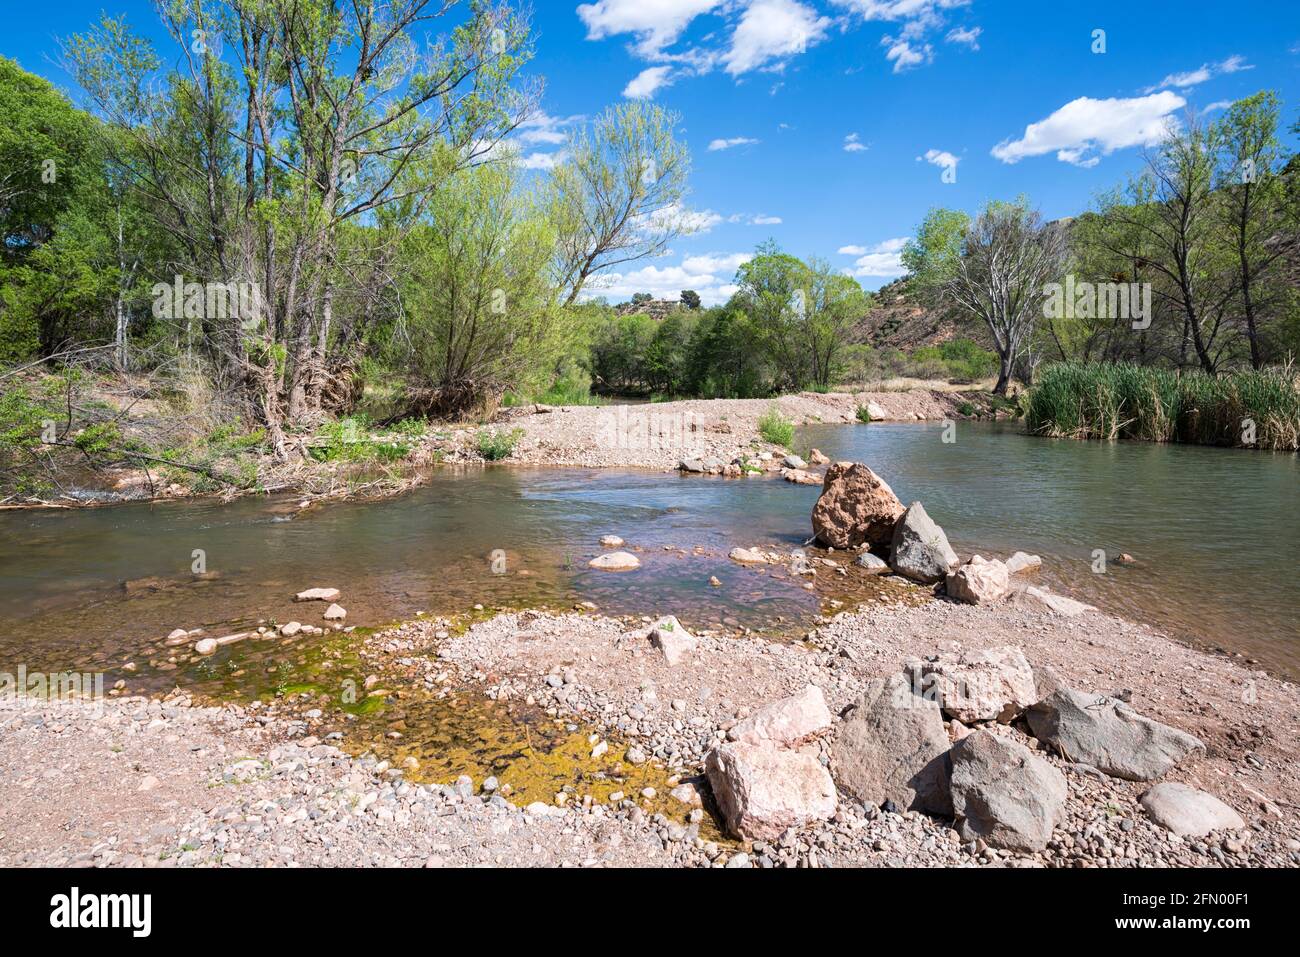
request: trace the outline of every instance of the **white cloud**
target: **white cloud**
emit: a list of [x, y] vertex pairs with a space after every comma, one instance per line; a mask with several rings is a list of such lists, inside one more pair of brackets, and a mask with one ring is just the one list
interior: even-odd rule
[[519, 161], [522, 168], [530, 170], [551, 170], [564, 161], [567, 155], [564, 151], [552, 153], [534, 152], [522, 157]]
[[[902, 24], [899, 32], [883, 36], [880, 44], [886, 48], [886, 60], [893, 64], [893, 73], [899, 73], [932, 62], [934, 57], [933, 47], [926, 38], [945, 25], [944, 11], [967, 5], [970, 0], [833, 0], [837, 5], [845, 7], [865, 21], [884, 21]], [[974, 48], [979, 48], [974, 41], [982, 31], [978, 27], [971, 30], [960, 28], [950, 31], [947, 39], [951, 42], [967, 43]]]
[[1231, 74], [1255, 68], [1240, 55], [1233, 55], [1218, 63], [1206, 63], [1195, 69], [1168, 75], [1157, 84], [1146, 88], [1143, 92], [1149, 94], [1168, 88], [1186, 89], [1203, 83], [1215, 76]]
[[819, 16], [815, 10], [792, 0], [752, 0], [741, 16], [733, 34], [730, 48], [721, 57], [726, 72], [735, 76], [760, 68], [781, 69], [789, 57], [803, 52], [823, 39], [832, 22], [829, 18]]
[[1221, 100], [1212, 102], [1202, 109], [1202, 114], [1206, 114], [1220, 110], [1228, 109], [1234, 102], [1230, 100]]
[[750, 225], [758, 226], [779, 225], [783, 223], [782, 217], [763, 215], [756, 215], [750, 219]]
[[530, 116], [520, 124], [515, 136], [520, 142], [530, 145], [556, 145], [566, 142], [568, 137], [566, 129], [586, 119], [581, 115], [562, 118], [554, 117], [542, 109]]
[[933, 58], [933, 49], [929, 43], [913, 47], [909, 41], [888, 36], [884, 36], [881, 44], [887, 46], [886, 59], [893, 63], [893, 72], [897, 74], [918, 66], [932, 62]]
[[946, 42], [966, 45], [976, 51], [980, 50], [978, 39], [982, 32], [982, 26], [969, 29], [958, 27], [949, 31], [945, 38]]
[[735, 137], [727, 139], [715, 139], [710, 142], [708, 146], [708, 151], [721, 151], [740, 146], [755, 145], [761, 142], [757, 139], [745, 137]]
[[1123, 99], [1112, 98], [1103, 100], [1081, 97], [1066, 104], [1044, 119], [1028, 125], [1022, 137], [1003, 141], [993, 148], [992, 155], [1005, 163], [1013, 164], [1025, 158], [1055, 152], [1060, 161], [1086, 167], [1095, 165], [1099, 155], [1108, 155], [1117, 149], [1157, 143], [1173, 121], [1172, 114], [1186, 105], [1184, 98], [1170, 90], [1142, 97]]
[[676, 41], [693, 19], [722, 5], [723, 0], [597, 0], [599, 2], [579, 5], [576, 12], [588, 29], [588, 40], [598, 40], [619, 34], [630, 33], [637, 37], [637, 50], [642, 56], [654, 57]]
[[722, 216], [711, 210], [693, 210], [678, 203], [656, 210], [649, 218], [650, 226], [655, 229], [674, 228], [693, 234], [705, 234], [724, 221]]
[[647, 292], [656, 298], [677, 299], [683, 290], [692, 289], [699, 293], [705, 307], [725, 303], [736, 290], [733, 280], [737, 269], [753, 256], [749, 253], [716, 253], [686, 257], [679, 265], [661, 267], [650, 265], [624, 273], [610, 273], [597, 276], [584, 290], [583, 299], [606, 298], [613, 302], [624, 301], [639, 292]]
[[626, 85], [622, 94], [625, 98], [636, 99], [647, 99], [652, 97], [659, 89], [672, 83], [672, 66], [655, 66], [643, 70]]
[[931, 148], [927, 150], [923, 156], [916, 157], [918, 161], [923, 160], [941, 168], [947, 169], [950, 168], [955, 169], [959, 162], [959, 158], [949, 152]]
[[860, 142], [860, 137], [858, 133], [851, 133], [844, 138], [843, 150], [849, 153], [866, 151], [869, 148], [864, 144]]
[[839, 250], [840, 254], [858, 256], [851, 268], [844, 271], [856, 277], [868, 277], [891, 278], [903, 275], [906, 271], [902, 264], [901, 253], [907, 241], [905, 236], [884, 241], [869, 249], [857, 245], [843, 247]]

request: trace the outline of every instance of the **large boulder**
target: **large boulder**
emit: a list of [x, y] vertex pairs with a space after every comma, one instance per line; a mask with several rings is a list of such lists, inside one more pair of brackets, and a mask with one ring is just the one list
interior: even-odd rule
[[1021, 651], [1013, 646], [995, 649], [942, 654], [933, 660], [909, 662], [906, 669], [915, 691], [928, 699], [935, 701], [946, 715], [964, 723], [993, 720], [1007, 724], [1038, 699], [1033, 670]]
[[1010, 587], [1010, 576], [1007, 566], [999, 560], [988, 561], [976, 554], [969, 562], [948, 575], [946, 581], [946, 590], [949, 598], [971, 604], [989, 604], [999, 601], [1007, 595]]
[[1059, 687], [1027, 710], [1027, 721], [1035, 737], [1049, 744], [1068, 760], [1090, 765], [1112, 776], [1130, 780], [1155, 780], [1193, 754], [1205, 751], [1203, 742], [1191, 735], [1140, 715], [1123, 702], [1098, 694]]
[[755, 744], [766, 742], [781, 746], [788, 746], [830, 727], [832, 718], [821, 689], [810, 684], [803, 692], [769, 704], [736, 724], [726, 733], [729, 740]]
[[952, 812], [947, 780], [950, 742], [938, 704], [915, 694], [907, 678], [902, 674], [871, 682], [845, 721], [832, 752], [837, 781], [844, 790], [865, 803], [878, 806], [889, 800], [898, 808], [946, 815]]
[[991, 847], [1024, 852], [1035, 852], [1043, 849], [1059, 819], [1068, 794], [1068, 785], [1060, 771], [1015, 741], [981, 729], [963, 738], [952, 747], [951, 797], [960, 835], [967, 841], [982, 839]]
[[1163, 782], [1153, 786], [1140, 798], [1140, 802], [1152, 820], [1174, 833], [1184, 837], [1201, 837], [1217, 830], [1236, 830], [1246, 827], [1245, 822], [1235, 810], [1213, 795], [1179, 783]]
[[731, 834], [745, 840], [773, 840], [789, 828], [831, 818], [837, 809], [837, 794], [831, 776], [815, 757], [794, 750], [780, 749], [772, 745], [735, 742], [720, 745], [708, 754], [705, 768], [715, 799]]
[[922, 583], [934, 583], [945, 579], [958, 564], [958, 557], [951, 547], [942, 529], [929, 517], [921, 503], [915, 501], [904, 513], [894, 528], [891, 544], [891, 566], [898, 574]]
[[823, 544], [836, 548], [854, 548], [864, 544], [875, 546], [888, 544], [892, 539], [896, 522], [904, 512], [904, 507], [887, 483], [863, 463], [839, 462], [829, 466], [824, 479], [822, 493], [813, 510], [812, 521], [814, 534]]

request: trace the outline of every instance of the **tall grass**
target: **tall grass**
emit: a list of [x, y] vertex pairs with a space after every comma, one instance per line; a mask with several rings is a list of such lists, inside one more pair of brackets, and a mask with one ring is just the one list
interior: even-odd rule
[[1300, 449], [1300, 391], [1289, 371], [1241, 371], [1218, 376], [1158, 369], [1129, 364], [1068, 362], [1052, 365], [1041, 372], [1027, 399], [1026, 422], [1030, 433], [1078, 438], [1126, 439], [1295, 451]]

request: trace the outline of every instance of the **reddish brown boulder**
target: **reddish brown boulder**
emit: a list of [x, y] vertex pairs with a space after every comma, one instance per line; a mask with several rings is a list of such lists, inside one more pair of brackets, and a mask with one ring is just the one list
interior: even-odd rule
[[813, 510], [812, 519], [814, 534], [823, 544], [837, 548], [852, 548], [867, 544], [872, 546], [887, 545], [891, 542], [895, 526], [905, 509], [888, 484], [863, 463], [839, 462], [830, 466], [826, 474], [821, 495]]

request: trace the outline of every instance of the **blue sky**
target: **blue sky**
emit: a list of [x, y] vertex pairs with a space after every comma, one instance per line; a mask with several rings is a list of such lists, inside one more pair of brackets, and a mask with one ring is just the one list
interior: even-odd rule
[[[593, 0], [535, 0], [533, 18], [537, 55], [531, 69], [547, 80], [543, 112], [521, 136], [522, 153], [538, 168], [557, 160], [565, 128], [627, 97], [647, 97], [682, 114], [681, 133], [693, 152], [689, 217], [701, 230], [675, 243], [671, 254], [608, 278], [603, 293], [616, 302], [639, 290], [674, 297], [681, 288], [696, 288], [709, 303], [725, 299], [737, 264], [769, 237], [799, 256], [819, 255], [874, 289], [898, 274], [897, 249], [931, 206], [973, 209], [987, 199], [1027, 194], [1049, 218], [1075, 214], [1139, 167], [1141, 147], [1166, 121], [1191, 109], [1211, 115], [1225, 103], [1268, 87], [1282, 95], [1286, 127], [1300, 118], [1300, 7], [1291, 0], [1068, 2], [1016, 0]], [[90, 25], [101, 9], [127, 14], [138, 30], [158, 34], [149, 0], [65, 0], [43, 6], [0, 0], [5, 16], [0, 51], [66, 88], [70, 82], [57, 66], [57, 38]]]

